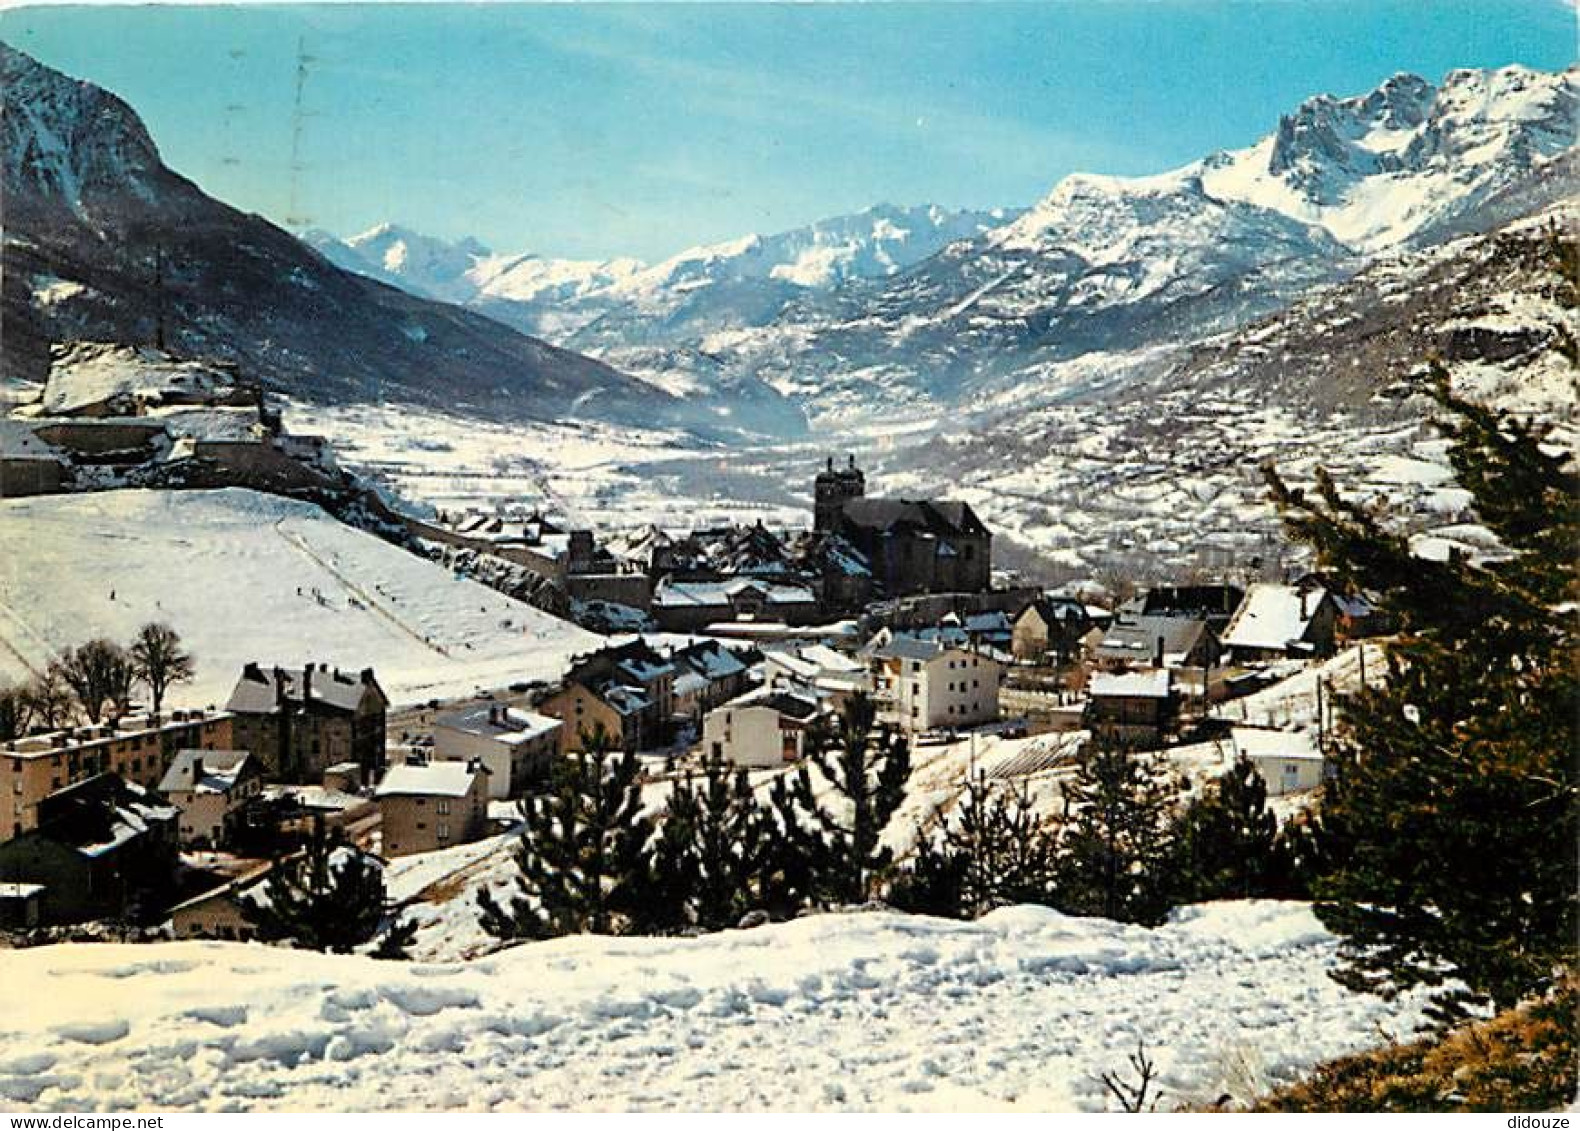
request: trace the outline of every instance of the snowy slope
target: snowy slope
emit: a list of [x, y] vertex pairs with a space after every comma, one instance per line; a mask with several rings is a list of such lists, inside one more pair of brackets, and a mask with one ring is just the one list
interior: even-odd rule
[[1096, 1074], [1120, 1067], [1142, 1036], [1163, 1070], [1164, 1108], [1291, 1078], [1315, 1062], [1407, 1032], [1420, 1017], [1417, 999], [1386, 1003], [1343, 990], [1326, 977], [1336, 946], [1303, 905], [1251, 901], [1184, 908], [1168, 926], [1152, 931], [1021, 906], [969, 924], [887, 913], [831, 915], [689, 940], [574, 938], [529, 945], [469, 965], [423, 966], [224, 943], [64, 946], [0, 952], [0, 979], [13, 985], [48, 984], [52, 991], [0, 1020], [0, 1096], [29, 1110], [774, 1109], [1102, 1109], [1106, 1099]]
[[163, 620], [175, 627], [197, 659], [197, 680], [172, 692], [176, 703], [224, 703], [245, 661], [296, 666], [313, 660], [353, 670], [373, 666], [391, 699], [401, 704], [560, 675], [570, 654], [595, 647], [598, 638], [327, 516], [313, 505], [237, 489], [187, 492], [121, 491], [0, 501], [0, 679], [20, 679], [62, 648], [101, 634], [126, 641], [148, 620]]

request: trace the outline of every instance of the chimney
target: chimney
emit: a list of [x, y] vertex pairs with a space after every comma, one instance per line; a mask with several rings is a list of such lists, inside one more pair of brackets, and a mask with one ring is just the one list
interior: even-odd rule
[[1160, 634], [1156, 639], [1156, 643], [1154, 657], [1154, 667], [1160, 669], [1164, 668], [1165, 652], [1165, 638]]
[[827, 459], [827, 471], [831, 473], [834, 469], [834, 464], [833, 457], [829, 456]]
[[265, 682], [264, 677], [259, 664], [255, 661], [249, 661], [244, 666], [243, 673], [243, 677], [248, 680], [255, 682]]
[[851, 470], [855, 470], [856, 466], [856, 462], [853, 453], [847, 455], [848, 467]]
[[311, 697], [312, 687], [312, 677], [314, 669], [314, 665], [310, 662], [304, 666], [303, 675], [303, 681], [302, 698], [304, 702], [308, 701]]
[[275, 692], [277, 706], [283, 706], [288, 700], [286, 672], [276, 665], [273, 670]]
[[360, 679], [363, 684], [373, 684], [375, 677], [373, 668], [369, 667], [361, 670], [360, 675]]
[[204, 765], [201, 757], [193, 758], [192, 767], [192, 783], [194, 790], [203, 777]]

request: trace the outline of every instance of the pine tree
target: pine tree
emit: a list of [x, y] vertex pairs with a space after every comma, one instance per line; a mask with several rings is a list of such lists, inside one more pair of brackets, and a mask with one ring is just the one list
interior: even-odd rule
[[836, 809], [816, 797], [807, 763], [776, 780], [770, 793], [785, 835], [784, 847], [810, 862], [815, 894], [842, 903], [857, 903], [872, 897], [894, 861], [892, 850], [880, 843], [883, 831], [903, 800], [910, 767], [908, 742], [885, 725], [877, 725], [874, 706], [868, 697], [858, 694], [850, 699], [833, 734], [819, 736], [809, 759], [834, 790]]
[[612, 934], [625, 932], [653, 917], [649, 847], [653, 824], [642, 812], [640, 765], [633, 753], [615, 754], [607, 733], [600, 727], [590, 735], [582, 734], [582, 749], [556, 761], [548, 792], [527, 799], [523, 805], [524, 827], [515, 851], [518, 889], [506, 907], [484, 889], [478, 893], [483, 928], [500, 939], [539, 939], [579, 933]]
[[1088, 746], [1077, 761], [1076, 772], [1064, 785], [1064, 815], [1060, 834], [1055, 886], [1057, 906], [1068, 913], [1153, 925], [1162, 922], [1171, 906], [1171, 807], [1174, 795], [1157, 757], [1096, 744]]
[[1043, 818], [1037, 814], [1024, 782], [994, 789], [980, 770], [967, 789], [954, 821], [945, 827], [944, 847], [965, 860], [962, 888], [963, 911], [974, 918], [998, 906], [1022, 903], [1050, 903], [1052, 888], [1057, 866], [1057, 843]]
[[[1575, 774], [1576, 724], [1580, 711], [1575, 658], [1576, 545], [1580, 545], [1580, 481], [1570, 460], [1544, 447], [1545, 431], [1453, 395], [1443, 367], [1433, 364], [1428, 391], [1446, 413], [1453, 466], [1481, 518], [1514, 556], [1496, 565], [1478, 566], [1461, 558], [1430, 562], [1412, 555], [1406, 538], [1342, 497], [1331, 477], [1319, 475], [1316, 499], [1288, 487], [1269, 468], [1268, 479], [1291, 532], [1314, 547], [1322, 567], [1380, 597], [1401, 628], [1387, 652], [1386, 680], [1340, 700], [1341, 725], [1318, 824], [1322, 874], [1314, 883], [1319, 917], [1342, 938], [1345, 984], [1387, 995], [1415, 986], [1440, 987], [1453, 977], [1502, 1008], [1547, 986], [1556, 967], [1575, 964], [1580, 918], [1576, 884], [1580, 823]], [[1439, 990], [1440, 1017], [1454, 1019], [1463, 1004], [1457, 995]]]
[[918, 827], [914, 851], [909, 860], [893, 879], [888, 899], [893, 906], [908, 913], [954, 918], [968, 918], [965, 895], [967, 860], [965, 856], [949, 850], [937, 836], [929, 835]]
[[951, 819], [945, 820], [938, 835], [919, 833], [911, 862], [895, 882], [890, 900], [904, 909], [972, 919], [998, 906], [1022, 903], [1050, 903], [1057, 862], [1057, 841], [1033, 806], [1024, 783], [994, 786], [982, 771], [970, 780]]
[[1286, 889], [1286, 867], [1281, 856], [1277, 818], [1267, 805], [1267, 784], [1253, 762], [1241, 754], [1224, 774], [1209, 782], [1178, 818], [1174, 834], [1176, 854], [1173, 870], [1178, 882], [1177, 901], [1194, 902], [1218, 899], [1270, 897]]
[[257, 926], [260, 936], [268, 941], [289, 941], [302, 948], [345, 953], [375, 938], [388, 910], [381, 862], [346, 843], [338, 830], [327, 834], [322, 817], [317, 817], [303, 852], [276, 861], [264, 885], [261, 900], [241, 900], [243, 914]]

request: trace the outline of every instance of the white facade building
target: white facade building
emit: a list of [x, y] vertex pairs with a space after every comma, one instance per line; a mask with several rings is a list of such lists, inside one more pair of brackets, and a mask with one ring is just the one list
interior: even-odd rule
[[1325, 771], [1325, 760], [1309, 733], [1248, 727], [1233, 727], [1232, 738], [1237, 754], [1247, 757], [1257, 768], [1266, 783], [1269, 797], [1314, 789], [1323, 783]]
[[1004, 664], [985, 650], [896, 634], [873, 652], [875, 693], [879, 706], [880, 717], [909, 732], [967, 727], [992, 722], [999, 718], [999, 690]]
[[759, 689], [710, 711], [704, 719], [702, 745], [705, 754], [722, 758], [736, 765], [757, 768], [778, 767], [797, 760], [806, 752], [806, 734], [822, 709], [814, 695], [768, 687]]
[[536, 783], [546, 782], [552, 759], [558, 752], [562, 722], [558, 719], [492, 703], [482, 703], [435, 717], [433, 759], [437, 762], [481, 762], [488, 772], [488, 797], [498, 799], [522, 796]]

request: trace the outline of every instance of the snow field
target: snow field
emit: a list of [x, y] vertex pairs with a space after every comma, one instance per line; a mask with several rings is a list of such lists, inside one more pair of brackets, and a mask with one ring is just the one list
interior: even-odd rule
[[1346, 992], [1326, 977], [1335, 943], [1302, 904], [1246, 901], [1188, 907], [1157, 931], [1073, 917], [1034, 907], [1006, 908], [970, 924], [883, 912], [821, 916], [694, 939], [571, 938], [523, 946], [468, 965], [405, 964], [229, 943], [58, 946], [0, 953], [0, 975], [10, 984], [49, 983], [51, 994], [0, 1022], [0, 1097], [29, 1110], [782, 1109], [1102, 1109], [1105, 1099], [1097, 1074], [1120, 1067], [1140, 1036], [1163, 1068], [1164, 1106], [1218, 1096], [1230, 1076], [1285, 1080], [1319, 1060], [1407, 1032], [1420, 1016], [1417, 999], [1386, 1003]]
[[151, 619], [171, 623], [196, 658], [197, 678], [172, 690], [174, 704], [224, 704], [246, 661], [291, 666], [323, 661], [353, 672], [371, 666], [396, 705], [560, 675], [571, 653], [594, 649], [601, 639], [332, 518], [315, 506], [240, 489], [180, 492], [129, 490], [11, 500], [0, 507], [0, 679], [21, 680], [61, 649], [101, 635], [126, 642]]

